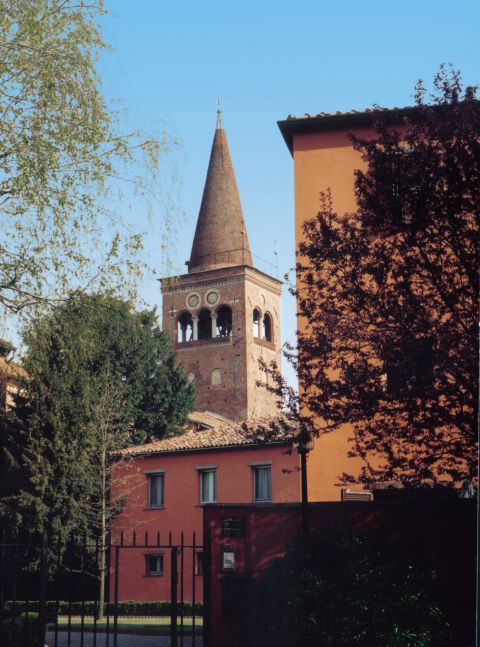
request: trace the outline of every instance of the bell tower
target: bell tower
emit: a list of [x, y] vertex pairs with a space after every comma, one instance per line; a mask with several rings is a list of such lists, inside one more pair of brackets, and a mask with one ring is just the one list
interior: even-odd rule
[[280, 366], [280, 306], [281, 282], [253, 267], [252, 259], [237, 186], [225, 132], [221, 124], [221, 115], [219, 111], [205, 184], [188, 267], [188, 273], [177, 277], [162, 279], [163, 311], [163, 329], [168, 332], [179, 362], [195, 382], [197, 397], [196, 410], [216, 413], [235, 421], [272, 416], [277, 413], [275, 396], [256, 384], [266, 379], [259, 366], [260, 357], [267, 363], [275, 359]]

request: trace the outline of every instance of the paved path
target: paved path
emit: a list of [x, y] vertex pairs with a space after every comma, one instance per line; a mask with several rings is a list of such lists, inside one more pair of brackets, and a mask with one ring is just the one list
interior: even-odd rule
[[[124, 634], [119, 633], [117, 640], [117, 647], [171, 647], [170, 636], [151, 636]], [[202, 637], [195, 637], [195, 643], [192, 637], [184, 637], [183, 642], [179, 636], [178, 641], [178, 647], [202, 647]], [[80, 647], [81, 643], [81, 636], [80, 632], [71, 632], [70, 637], [70, 647]], [[58, 647], [68, 647], [68, 632], [63, 632], [59, 631], [57, 643]], [[93, 647], [93, 633], [85, 632], [83, 638], [83, 647]], [[98, 633], [96, 637], [96, 647], [106, 647], [106, 634]], [[50, 647], [55, 647], [55, 641], [54, 632], [47, 632], [47, 645]], [[109, 635], [109, 647], [113, 647], [113, 636]]]

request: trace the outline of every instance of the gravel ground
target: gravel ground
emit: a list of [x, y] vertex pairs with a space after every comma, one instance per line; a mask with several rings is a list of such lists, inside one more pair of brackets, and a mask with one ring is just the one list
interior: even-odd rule
[[[118, 647], [171, 647], [170, 636], [156, 636], [124, 634], [118, 634], [117, 643]], [[202, 647], [202, 637], [195, 637], [195, 643], [192, 637], [184, 637], [182, 642], [182, 638], [178, 637], [178, 647]], [[81, 643], [81, 636], [80, 632], [71, 632], [70, 637], [70, 647], [80, 647]], [[68, 647], [68, 632], [63, 632], [59, 631], [57, 643], [58, 647]], [[89, 633], [85, 632], [83, 636], [83, 647], [93, 647], [93, 633]], [[106, 634], [98, 633], [96, 637], [96, 647], [106, 647]], [[47, 632], [47, 645], [50, 647], [55, 647], [55, 639], [54, 632]], [[113, 647], [113, 636], [109, 635], [109, 647]]]

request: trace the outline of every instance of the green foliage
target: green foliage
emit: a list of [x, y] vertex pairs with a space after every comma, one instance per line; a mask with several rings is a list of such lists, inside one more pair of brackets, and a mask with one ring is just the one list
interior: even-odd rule
[[[144, 602], [128, 600], [118, 602], [117, 609], [118, 616], [126, 617], [133, 616], [140, 617], [138, 616], [153, 617], [170, 615], [171, 609], [171, 602], [159, 600]], [[94, 616], [98, 609], [98, 603], [92, 600], [70, 602], [65, 600], [56, 601], [50, 600], [46, 602], [46, 612], [51, 616], [58, 612], [58, 615], [67, 615], [80, 616], [82, 613], [86, 616]], [[184, 602], [178, 604], [178, 613], [183, 612], [184, 615], [192, 615], [193, 612], [198, 615], [203, 614], [203, 604], [199, 603]], [[15, 603], [16, 614], [35, 611], [38, 607], [37, 601], [24, 601], [20, 600]], [[115, 608], [114, 603], [108, 603], [105, 608], [105, 615], [113, 615]], [[5, 613], [10, 614], [14, 604], [8, 601], [5, 604]]]
[[401, 560], [393, 551], [389, 554], [372, 539], [363, 537], [343, 527], [322, 532], [322, 537], [296, 544], [282, 560], [276, 560], [256, 586], [249, 621], [249, 645], [267, 647], [306, 647], [311, 645], [343, 647], [429, 647], [446, 644], [444, 629], [440, 611], [432, 596], [432, 575], [427, 574]]
[[166, 336], [157, 326], [155, 311], [134, 312], [130, 304], [108, 295], [74, 293], [62, 306], [39, 318], [25, 332], [24, 338], [27, 348], [24, 366], [30, 378], [17, 399], [16, 412], [4, 416], [4, 430], [12, 442], [6, 445], [10, 464], [10, 478], [5, 479], [4, 508], [13, 509], [22, 516], [22, 526], [30, 531], [48, 531], [65, 536], [74, 529], [86, 531], [104, 528], [104, 519], [114, 513], [121, 500], [108, 505], [108, 485], [112, 464], [111, 453], [120, 448], [177, 433], [194, 401], [193, 387], [176, 364]]
[[78, 3], [73, 0], [6, 0], [2, 5], [0, 24], [0, 306], [15, 312], [42, 299], [56, 297], [75, 281], [75, 286], [93, 279], [93, 264], [103, 270], [96, 278], [111, 286], [124, 250], [130, 259], [129, 272], [134, 274], [136, 267], [131, 258], [139, 244], [139, 236], [119, 237], [116, 224], [107, 235], [102, 235], [108, 213], [98, 203], [115, 181], [124, 179], [141, 191], [143, 182], [139, 177], [125, 177], [125, 167], [145, 162], [148, 172], [156, 170], [160, 145], [154, 141], [142, 141], [136, 133], [120, 134], [116, 117], [104, 99], [96, 67], [99, 56], [106, 48], [97, 21], [105, 13], [102, 0]]
[[7, 617], [4, 618], [0, 626], [0, 643], [9, 647], [36, 647], [38, 643], [37, 639], [38, 625], [38, 613], [30, 611], [23, 613], [19, 612], [19, 608], [15, 610], [18, 615], [14, 618], [8, 616], [8, 607], [7, 610]]

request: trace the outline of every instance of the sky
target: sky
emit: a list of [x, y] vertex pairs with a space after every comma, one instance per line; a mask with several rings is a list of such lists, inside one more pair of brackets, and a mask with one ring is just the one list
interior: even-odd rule
[[[175, 272], [183, 272], [190, 253], [216, 121], [217, 98], [221, 100], [223, 119], [240, 193], [250, 245], [258, 267], [282, 278], [295, 264], [293, 173], [293, 163], [276, 123], [292, 114], [361, 110], [377, 104], [386, 107], [411, 105], [416, 80], [430, 82], [441, 63], [450, 63], [461, 71], [465, 84], [479, 83], [480, 41], [478, 35], [480, 8], [479, 1], [405, 0], [401, 3], [370, 1], [318, 2], [222, 1], [105, 0], [108, 13], [101, 22], [105, 39], [113, 48], [101, 58], [100, 69], [107, 98], [116, 102], [121, 127], [161, 137], [164, 131], [177, 143], [173, 152], [161, 160], [163, 175], [151, 222], [146, 221], [140, 205], [118, 216], [147, 232], [145, 254], [158, 276], [148, 273], [142, 283], [141, 294], [146, 304], [161, 306], [158, 278], [165, 270], [165, 255], [173, 259]], [[295, 303], [284, 286], [282, 329], [284, 340], [295, 340]], [[162, 225], [166, 212], [175, 214], [176, 235], [169, 239], [168, 249], [161, 252]]]

